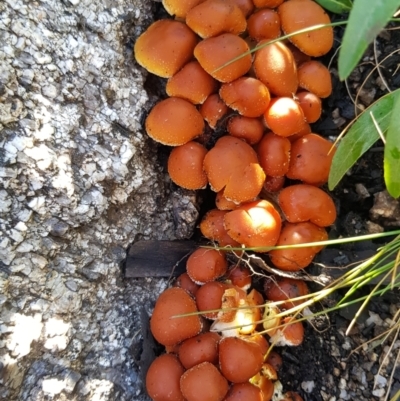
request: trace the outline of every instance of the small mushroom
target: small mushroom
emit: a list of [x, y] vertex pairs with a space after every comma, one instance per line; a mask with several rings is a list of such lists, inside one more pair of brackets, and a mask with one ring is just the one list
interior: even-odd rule
[[[276, 246], [282, 246], [299, 244], [303, 244], [315, 242], [324, 241], [329, 238], [325, 229], [310, 222], [305, 222], [301, 223], [285, 223], [283, 227]], [[273, 264], [279, 269], [289, 271], [297, 271], [308, 266], [314, 258], [315, 254], [321, 250], [323, 246], [307, 246], [309, 247], [295, 248], [289, 248], [269, 251], [269, 255]]]
[[180, 379], [185, 370], [176, 356], [172, 354], [163, 354], [155, 359], [150, 366], [146, 375], [146, 389], [150, 398], [154, 401], [184, 401], [184, 397], [180, 389]]
[[[281, 219], [279, 213], [271, 203], [265, 200], [261, 200], [244, 204], [232, 211], [226, 213], [224, 220], [226, 230], [231, 238], [247, 247], [262, 247], [267, 248], [275, 245], [279, 237], [281, 226]], [[257, 252], [266, 252], [268, 249], [258, 249]]]
[[[288, 0], [279, 6], [278, 10], [281, 20], [281, 25], [285, 34], [290, 34], [297, 31], [317, 25], [330, 24], [330, 19], [325, 10], [314, 1], [310, 0]], [[330, 25], [323, 28], [305, 33], [294, 35], [288, 39], [304, 53], [313, 57], [319, 57], [329, 52], [333, 44], [333, 29]]]
[[165, 19], [154, 22], [137, 40], [134, 47], [134, 54], [137, 62], [148, 71], [161, 77], [168, 78], [172, 76], [180, 70], [193, 56], [193, 52], [198, 40], [194, 32], [185, 24], [181, 22], [169, 19]]
[[238, 35], [246, 30], [247, 23], [244, 15], [240, 8], [232, 1], [228, 2], [223, 0], [207, 0], [194, 7], [187, 13], [186, 20], [186, 24], [197, 34], [203, 39], [217, 36], [223, 33], [230, 33]]
[[[272, 94], [281, 97], [285, 96], [290, 97], [297, 92], [298, 84], [297, 70], [293, 55], [289, 48], [281, 42], [277, 42], [275, 43], [269, 44], [255, 52], [254, 65], [253, 65], [256, 77], [265, 84]], [[261, 45], [269, 41], [268, 40], [263, 40], [258, 44]]]
[[264, 284], [264, 291], [267, 299], [274, 302], [279, 301], [287, 301], [279, 306], [285, 309], [289, 309], [303, 302], [302, 300], [292, 301], [292, 298], [300, 297], [308, 294], [309, 292], [307, 285], [303, 280], [297, 280], [290, 278], [281, 277], [277, 277], [272, 280], [267, 278]]
[[296, 94], [296, 99], [303, 111], [305, 118], [308, 123], [314, 123], [320, 118], [322, 111], [322, 103], [320, 98], [316, 94], [309, 92], [305, 91], [301, 91]]
[[262, 121], [258, 118], [254, 118], [236, 115], [230, 118], [227, 125], [227, 130], [231, 136], [241, 139], [245, 140], [249, 145], [254, 145], [260, 141], [263, 135], [264, 130], [264, 126]]
[[194, 366], [183, 374], [180, 380], [180, 385], [182, 393], [186, 401], [222, 401], [228, 392], [229, 386], [227, 381], [218, 369], [210, 362], [204, 362], [195, 366]]
[[330, 73], [327, 67], [320, 62], [315, 60], [311, 60], [304, 63], [298, 68], [298, 72], [299, 86], [304, 89], [312, 93], [321, 98], [325, 98], [329, 96], [332, 92], [332, 81]]
[[218, 122], [220, 121], [222, 117], [228, 113], [229, 109], [224, 102], [220, 97], [219, 94], [211, 94], [200, 107], [200, 113], [204, 119], [212, 129], [216, 128]]
[[260, 80], [250, 77], [242, 77], [232, 82], [223, 84], [221, 87], [219, 92], [220, 96], [228, 106], [243, 116], [248, 117], [260, 117], [266, 110], [270, 102], [270, 94], [268, 89]]
[[287, 97], [279, 97], [271, 100], [269, 107], [264, 114], [264, 118], [267, 125], [276, 135], [287, 137], [298, 133], [305, 129], [306, 123], [304, 114], [300, 106], [293, 98]]
[[263, 399], [262, 393], [260, 388], [248, 382], [244, 383], [237, 383], [232, 385], [224, 401], [262, 401]]
[[187, 261], [186, 266], [187, 273], [194, 282], [201, 285], [207, 282], [215, 280], [225, 274], [228, 266], [226, 258], [224, 254], [215, 249], [198, 248], [190, 255]]
[[292, 223], [296, 223], [300, 222], [309, 221], [321, 227], [327, 227], [334, 223], [336, 216], [336, 207], [331, 197], [321, 189], [312, 185], [298, 184], [284, 188], [280, 193], [278, 197], [278, 203], [287, 220]]
[[166, 85], [166, 91], [169, 97], [179, 97], [187, 100], [194, 104], [203, 104], [207, 97], [217, 90], [217, 83], [200, 65], [197, 61], [193, 61], [186, 64], [182, 69], [169, 79]]
[[257, 343], [239, 338], [235, 337], [225, 337], [220, 341], [219, 350], [219, 359], [220, 369], [223, 375], [230, 381], [234, 383], [242, 383], [247, 381], [257, 373], [261, 369], [263, 362], [263, 356], [261, 348]]
[[240, 203], [255, 199], [260, 192], [265, 178], [265, 175], [258, 161], [256, 152], [247, 144], [239, 139], [229, 136], [224, 136], [217, 141], [215, 145], [207, 154], [204, 160], [204, 169], [207, 175], [212, 190], [216, 192], [224, 190], [223, 195], [229, 200]]
[[179, 186], [186, 189], [193, 190], [204, 188], [207, 184], [208, 180], [203, 168], [203, 164], [205, 156], [207, 153], [207, 148], [196, 142], [190, 141], [183, 145], [175, 147], [171, 152], [168, 161], [168, 172], [172, 181]]
[[[250, 70], [252, 62], [248, 44], [243, 39], [236, 35], [227, 33], [218, 36], [206, 39], [200, 42], [194, 49], [194, 55], [204, 69], [212, 76], [220, 82], [231, 82], [245, 74]], [[231, 61], [240, 56], [235, 62]]]
[[184, 341], [180, 346], [178, 352], [179, 359], [183, 366], [187, 369], [204, 362], [209, 362], [215, 365], [218, 363], [218, 345], [221, 338], [218, 333], [210, 332], [205, 332]]
[[200, 333], [202, 326], [201, 320], [198, 315], [194, 315], [182, 317], [172, 318], [173, 316], [197, 312], [196, 303], [184, 289], [176, 287], [172, 287], [164, 291], [157, 300], [155, 306], [150, 322], [151, 331], [155, 339], [163, 345], [174, 345], [186, 339], [194, 336]]
[[188, 12], [191, 9], [200, 3], [204, 1], [205, 0], [184, 0], [186, 1], [178, 0], [162, 0], [162, 3], [167, 12], [172, 16], [174, 16], [177, 18], [185, 19]]
[[252, 14], [248, 19], [247, 24], [247, 28], [249, 36], [254, 40], [258, 42], [262, 40], [267, 39], [271, 40], [279, 37], [281, 33], [280, 23], [280, 19], [278, 13], [274, 10], [268, 8], [264, 8]]
[[304, 135], [292, 143], [291, 148], [291, 157], [287, 177], [291, 179], [296, 179], [308, 184], [319, 186], [327, 182], [333, 157], [336, 149], [332, 143], [326, 139], [316, 134], [311, 133], [311, 134]]
[[194, 105], [186, 100], [180, 98], [172, 97], [164, 100], [156, 104], [150, 112], [145, 123], [147, 133], [152, 139], [165, 145], [174, 146], [182, 145], [201, 135], [204, 129], [204, 120]]
[[303, 341], [304, 337], [304, 328], [302, 323], [293, 319], [295, 318], [290, 317], [286, 317], [282, 319], [283, 327], [278, 329], [276, 333], [270, 338], [270, 343], [279, 346], [296, 346], [300, 345]]

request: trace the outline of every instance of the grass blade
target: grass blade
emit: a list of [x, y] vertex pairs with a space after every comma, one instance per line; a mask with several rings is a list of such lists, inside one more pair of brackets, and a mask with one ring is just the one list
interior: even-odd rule
[[350, 0], [317, 0], [315, 1], [321, 5], [321, 6], [330, 11], [338, 14], [342, 14], [350, 11], [352, 7], [352, 1]]
[[339, 76], [341, 80], [346, 79], [354, 69], [369, 45], [384, 27], [391, 18], [400, 4], [400, 0], [354, 0], [353, 6], [350, 12], [349, 18], [349, 22], [344, 35], [341, 50], [340, 48], [338, 67], [339, 65]]
[[386, 136], [386, 142], [384, 152], [384, 176], [387, 189], [391, 196], [397, 199], [400, 195], [400, 133], [399, 129], [400, 125], [400, 94], [397, 89], [398, 94], [395, 99], [389, 125]]
[[383, 133], [388, 130], [395, 99], [399, 91], [399, 89], [384, 96], [374, 103], [358, 116], [356, 120], [340, 143], [333, 159], [328, 182], [329, 189], [333, 190], [345, 174], [356, 162], [379, 138], [379, 134], [374, 124], [374, 118]]

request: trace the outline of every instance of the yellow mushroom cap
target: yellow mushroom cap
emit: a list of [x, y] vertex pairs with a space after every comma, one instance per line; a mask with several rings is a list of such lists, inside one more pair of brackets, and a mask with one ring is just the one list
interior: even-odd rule
[[182, 145], [190, 141], [201, 134], [204, 128], [204, 120], [194, 105], [186, 100], [174, 97], [171, 97], [164, 100], [155, 105], [148, 115], [145, 124], [147, 133], [152, 139], [165, 145], [174, 146]]
[[169, 78], [177, 72], [192, 58], [194, 49], [198, 40], [194, 32], [183, 23], [175, 20], [164, 19], [154, 22], [137, 40], [134, 47], [134, 54], [137, 62], [148, 71], [160, 77]]

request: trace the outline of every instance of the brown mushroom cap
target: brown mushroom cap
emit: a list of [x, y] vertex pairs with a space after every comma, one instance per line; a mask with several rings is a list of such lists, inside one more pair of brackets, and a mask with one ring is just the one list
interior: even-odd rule
[[204, 158], [207, 153], [207, 148], [196, 142], [191, 141], [183, 145], [176, 147], [172, 150], [168, 159], [168, 172], [173, 182], [178, 185], [186, 189], [193, 190], [204, 188], [207, 184], [207, 177], [203, 169]]
[[241, 10], [245, 17], [247, 17], [253, 12], [254, 8], [255, 8], [252, 0], [231, 0], [231, 2], [237, 5]]
[[187, 100], [194, 104], [203, 104], [207, 97], [217, 90], [217, 83], [200, 65], [196, 60], [188, 63], [178, 72], [168, 80], [166, 87], [167, 94], [171, 97], [179, 97]]
[[300, 65], [298, 69], [298, 73], [299, 85], [301, 88], [305, 89], [321, 98], [325, 98], [329, 96], [332, 92], [332, 81], [330, 73], [327, 67], [321, 63], [315, 60], [311, 60]]
[[258, 163], [256, 152], [247, 144], [239, 139], [229, 136], [224, 136], [217, 141], [215, 146], [208, 152], [204, 160], [204, 169], [207, 175], [211, 188], [217, 192], [224, 188], [224, 197], [237, 203], [245, 202], [253, 199], [260, 193], [265, 177], [265, 175], [261, 167]]
[[[242, 55], [249, 51], [249, 46], [243, 39], [236, 35], [227, 33], [221, 35], [203, 40], [194, 48], [194, 55], [204, 69], [212, 76], [220, 82], [231, 82], [245, 74], [251, 69], [251, 54]], [[237, 60], [222, 68], [222, 66], [240, 56], [242, 56]]]
[[303, 136], [292, 143], [291, 148], [291, 156], [289, 168], [287, 175], [288, 178], [301, 180], [305, 183], [319, 186], [327, 182], [332, 161], [335, 151], [332, 143], [319, 135], [311, 133]]
[[203, 39], [216, 36], [223, 33], [231, 33], [237, 35], [245, 31], [247, 25], [245, 17], [240, 8], [233, 2], [228, 2], [224, 0], [207, 0], [188, 11], [186, 18], [186, 24]]
[[291, 299], [306, 295], [309, 293], [307, 285], [304, 281], [300, 280], [296, 280], [291, 278], [281, 277], [277, 277], [273, 279], [266, 279], [264, 286], [264, 291], [266, 296], [268, 300], [273, 301], [287, 301], [279, 306], [285, 309], [289, 309], [305, 301], [300, 300], [296, 301], [292, 301]]
[[[279, 237], [281, 226], [281, 219], [278, 212], [271, 203], [265, 200], [261, 200], [244, 204], [239, 207], [235, 210], [229, 212], [224, 216], [225, 227], [229, 235], [236, 241], [248, 247], [270, 247], [275, 245]], [[259, 250], [259, 252], [267, 252], [264, 250]]]
[[198, 248], [188, 258], [186, 265], [186, 269], [188, 274], [195, 283], [202, 284], [215, 280], [225, 274], [228, 266], [226, 258], [224, 254], [215, 249]]
[[172, 76], [176, 73], [192, 58], [194, 49], [198, 41], [194, 32], [183, 23], [178, 21], [167, 19], [154, 22], [137, 40], [134, 47], [134, 53], [137, 62], [148, 71], [161, 77], [168, 78]]
[[[324, 241], [328, 239], [328, 236], [326, 230], [310, 222], [304, 222], [300, 223], [285, 223], [283, 227], [276, 246], [308, 243], [313, 242]], [[276, 250], [269, 251], [269, 255], [273, 264], [281, 270], [292, 271], [297, 271], [308, 266], [311, 262], [317, 252], [318, 252], [323, 248], [320, 246], [312, 246], [308, 247]]]
[[146, 389], [151, 399], [155, 401], [184, 401], [184, 397], [180, 389], [180, 378], [184, 372], [184, 369], [176, 356], [172, 354], [163, 354], [154, 360], [147, 371], [146, 378]]
[[[268, 45], [256, 51], [254, 59], [254, 70], [257, 78], [264, 83], [273, 94], [277, 96], [285, 96], [290, 97], [297, 92], [298, 85], [297, 70], [293, 55], [289, 48], [281, 42], [277, 42]], [[262, 44], [268, 42], [267, 40], [263, 40], [258, 44]]]
[[248, 117], [259, 117], [265, 112], [270, 102], [270, 96], [268, 88], [259, 80], [251, 77], [241, 77], [234, 81], [222, 85], [219, 92], [220, 96], [229, 107], [237, 111], [242, 115]]
[[205, 312], [211, 310], [220, 309], [222, 304], [222, 298], [226, 289], [227, 289], [227, 285], [223, 283], [215, 281], [211, 281], [206, 283], [200, 287], [196, 294], [196, 302], [198, 310], [206, 313], [203, 313], [203, 316], [209, 319], [216, 319], [218, 316], [218, 312]]
[[[315, 2], [310, 0], [288, 0], [279, 6], [278, 10], [281, 20], [281, 25], [285, 34], [289, 34], [297, 31], [303, 29], [317, 25], [324, 24], [328, 24], [331, 22], [329, 17], [325, 10]], [[332, 48], [333, 42], [333, 28], [330, 26], [324, 28], [293, 36], [288, 39], [306, 54], [313, 57], [319, 57], [327, 53]]]
[[180, 379], [180, 384], [182, 393], [187, 401], [222, 401], [228, 391], [229, 387], [228, 382], [217, 368], [209, 362], [204, 362], [193, 367], [185, 372]]
[[160, 295], [156, 302], [154, 310], [150, 322], [151, 331], [156, 340], [163, 345], [174, 345], [186, 339], [194, 336], [200, 333], [202, 326], [201, 320], [199, 316], [195, 315], [176, 318], [172, 318], [172, 316], [190, 313], [197, 312], [196, 303], [184, 289], [175, 287], [166, 290]]
[[333, 224], [336, 218], [336, 210], [335, 205], [331, 197], [321, 189], [312, 185], [299, 184], [290, 186], [282, 190], [279, 195], [278, 198], [279, 205], [287, 220], [292, 223], [309, 221], [321, 227], [325, 227]]
[[156, 104], [150, 112], [145, 123], [147, 133], [152, 139], [165, 145], [174, 146], [182, 145], [192, 140], [203, 132], [204, 128], [204, 120], [194, 105], [183, 99], [172, 97], [164, 100]]
[[261, 348], [257, 343], [234, 337], [225, 337], [220, 341], [219, 352], [220, 369], [223, 375], [230, 381], [234, 383], [242, 383], [247, 381], [258, 372], [260, 371], [263, 363], [263, 356]]

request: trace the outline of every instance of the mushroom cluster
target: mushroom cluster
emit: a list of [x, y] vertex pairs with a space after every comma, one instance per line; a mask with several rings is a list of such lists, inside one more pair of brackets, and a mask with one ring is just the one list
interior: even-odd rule
[[190, 255], [186, 264], [186, 272], [177, 278], [174, 286], [164, 291], [157, 300], [150, 322], [151, 331], [156, 340], [165, 347], [166, 352], [156, 358], [150, 366], [146, 376], [146, 389], [153, 401], [270, 401], [274, 395], [275, 401], [302, 400], [298, 394], [290, 392], [284, 394], [277, 376], [283, 362], [280, 355], [271, 349], [269, 342], [277, 346], [286, 345], [295, 346], [301, 344], [304, 334], [302, 323], [291, 321], [292, 317], [282, 318], [278, 316], [279, 309], [270, 307], [270, 301], [283, 301], [282, 308], [290, 309], [293, 305], [289, 298], [304, 295], [308, 292], [306, 284], [295, 280], [267, 281], [264, 287], [265, 297], [252, 287], [251, 272], [247, 267], [237, 265], [229, 266], [225, 253], [214, 249], [199, 248]]
[[[257, 248], [260, 253], [275, 245], [287, 245], [327, 240], [326, 227], [334, 222], [336, 215], [335, 207], [328, 194], [318, 187], [326, 183], [335, 149], [330, 141], [311, 131], [310, 125], [318, 120], [321, 114], [321, 99], [330, 96], [332, 85], [329, 69], [314, 58], [326, 54], [333, 45], [333, 29], [329, 27], [292, 36], [288, 41], [269, 42], [283, 34], [290, 34], [298, 30], [331, 22], [327, 13], [314, 0], [163, 0], [164, 7], [175, 18], [156, 21], [137, 40], [134, 51], [137, 62], [152, 73], [167, 79], [166, 92], [169, 97], [156, 104], [150, 112], [145, 123], [147, 134], [156, 141], [173, 147], [168, 160], [168, 171], [172, 181], [179, 186], [193, 191], [208, 186], [217, 193], [215, 209], [209, 212], [201, 223], [201, 230], [204, 236], [222, 246], [241, 246]], [[275, 250], [268, 253], [275, 267], [294, 272], [307, 266], [321, 247]], [[278, 201], [273, 204], [267, 200], [277, 197]], [[295, 185], [286, 185], [295, 181]]]

